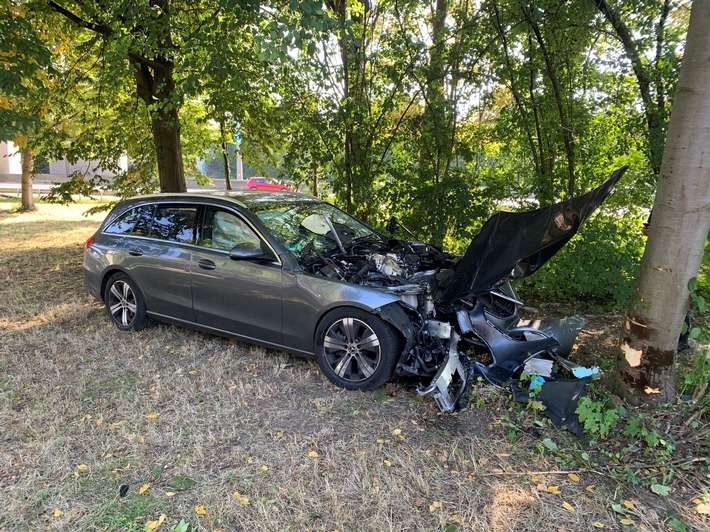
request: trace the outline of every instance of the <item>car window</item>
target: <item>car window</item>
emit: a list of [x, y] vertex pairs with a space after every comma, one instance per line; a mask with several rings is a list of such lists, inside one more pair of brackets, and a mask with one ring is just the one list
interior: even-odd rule
[[196, 207], [176, 206], [158, 206], [151, 227], [150, 237], [159, 239], [185, 243], [193, 243], [195, 240], [195, 233]]
[[117, 219], [104, 229], [104, 232], [113, 234], [134, 235], [143, 236], [147, 235], [150, 222], [152, 218], [153, 206], [150, 205], [146, 206], [142, 206], [131, 209], [120, 215]]
[[206, 212], [202, 238], [200, 244], [206, 247], [220, 250], [229, 251], [238, 244], [245, 243], [253, 243], [259, 245], [261, 242], [259, 238], [244, 221], [232, 213], [226, 211], [215, 209], [210, 209]]
[[363, 223], [327, 203], [301, 203], [285, 202], [251, 206], [251, 209], [268, 228], [275, 237], [289, 250], [297, 253], [310, 243], [319, 251], [324, 252], [337, 247], [337, 240], [332, 236], [331, 225], [336, 232], [341, 243], [347, 244], [353, 240], [377, 236], [375, 232]]

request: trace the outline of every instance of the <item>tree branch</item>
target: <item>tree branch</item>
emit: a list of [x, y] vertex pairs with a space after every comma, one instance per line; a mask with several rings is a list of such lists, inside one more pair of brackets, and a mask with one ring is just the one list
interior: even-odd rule
[[48, 4], [50, 8], [81, 27], [95, 32], [105, 36], [109, 36], [114, 34], [113, 29], [108, 26], [103, 24], [99, 24], [87, 21], [57, 3], [53, 0], [49, 0]]

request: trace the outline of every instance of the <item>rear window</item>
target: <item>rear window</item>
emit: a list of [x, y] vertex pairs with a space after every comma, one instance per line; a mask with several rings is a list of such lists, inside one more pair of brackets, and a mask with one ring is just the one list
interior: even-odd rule
[[196, 207], [175, 206], [158, 206], [152, 223], [150, 237], [159, 239], [185, 243], [195, 243], [195, 222], [197, 218], [197, 211]]
[[152, 206], [141, 206], [129, 210], [119, 216], [117, 219], [104, 229], [104, 233], [116, 234], [145, 236], [147, 235], [154, 207]]

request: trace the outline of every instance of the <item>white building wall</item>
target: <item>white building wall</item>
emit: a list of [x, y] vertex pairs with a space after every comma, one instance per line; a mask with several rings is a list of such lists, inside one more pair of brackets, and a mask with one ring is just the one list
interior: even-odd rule
[[21, 157], [19, 151], [15, 146], [13, 142], [0, 142], [0, 174], [22, 174], [21, 163]]

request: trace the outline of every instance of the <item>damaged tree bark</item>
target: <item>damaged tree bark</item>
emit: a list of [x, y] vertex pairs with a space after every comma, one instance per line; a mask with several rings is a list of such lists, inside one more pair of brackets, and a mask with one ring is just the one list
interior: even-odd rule
[[694, 2], [683, 61], [660, 173], [648, 240], [641, 266], [640, 276], [626, 313], [616, 363], [623, 384], [618, 391], [634, 404], [655, 405], [676, 400], [674, 362], [678, 339], [688, 304], [688, 283], [698, 272], [710, 226], [710, 160], [707, 155], [707, 140], [710, 136], [710, 56], [707, 52], [710, 48], [710, 2]]

